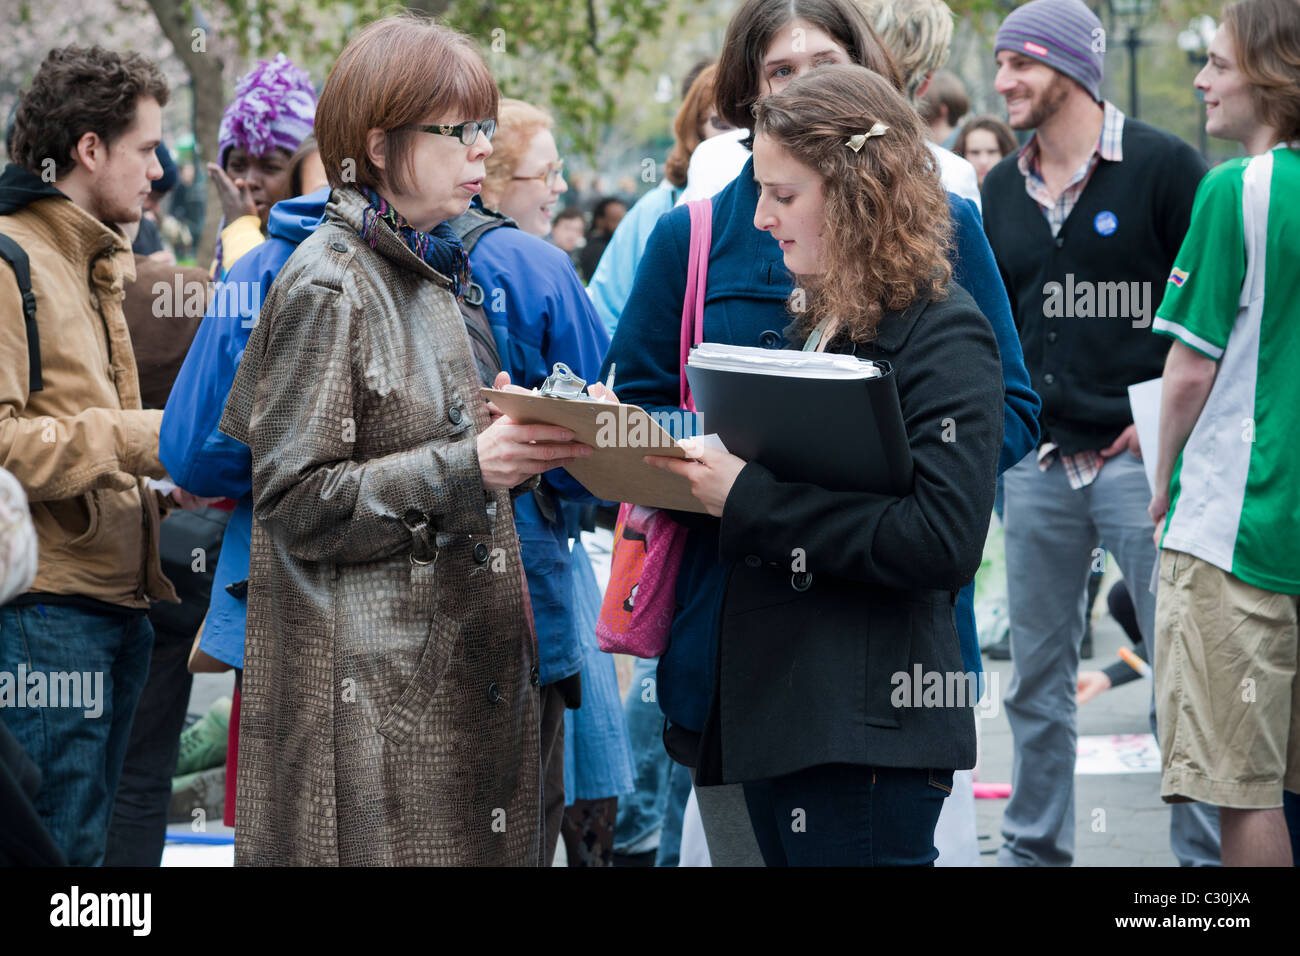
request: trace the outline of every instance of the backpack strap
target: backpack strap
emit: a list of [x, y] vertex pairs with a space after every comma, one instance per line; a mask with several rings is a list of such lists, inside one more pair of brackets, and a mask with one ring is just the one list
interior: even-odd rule
[[[472, 278], [463, 295], [460, 305], [482, 382], [490, 387], [496, 373], [502, 365], [484, 306], [485, 292]], [[467, 255], [471, 254], [479, 239], [487, 232], [499, 227], [517, 228], [517, 224], [509, 217], [472, 206], [464, 213], [450, 220], [448, 224], [460, 239]]]
[[7, 235], [0, 234], [0, 258], [7, 262], [14, 271], [22, 303], [29, 357], [29, 392], [39, 391], [43, 389], [39, 335], [36, 319], [36, 300], [32, 291], [29, 258], [19, 244]]
[[489, 212], [471, 205], [465, 213], [450, 220], [448, 224], [460, 239], [467, 255], [471, 254], [482, 235], [495, 228], [504, 227], [517, 228], [517, 224], [510, 218], [500, 213]]

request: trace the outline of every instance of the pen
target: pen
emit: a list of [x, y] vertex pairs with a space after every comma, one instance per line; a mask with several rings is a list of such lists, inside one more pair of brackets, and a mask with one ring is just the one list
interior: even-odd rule
[[605, 388], [608, 393], [612, 393], [613, 391], [615, 379], [616, 363], [611, 362], [609, 374], [605, 383]]

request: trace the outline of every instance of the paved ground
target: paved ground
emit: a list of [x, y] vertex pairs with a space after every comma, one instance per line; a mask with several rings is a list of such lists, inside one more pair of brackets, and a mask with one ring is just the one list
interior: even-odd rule
[[[1169, 809], [1159, 798], [1159, 772], [1076, 776], [1076, 866], [1177, 866], [1169, 847]], [[1148, 734], [1150, 684], [1142, 679], [1107, 691], [1079, 709], [1079, 735]], [[1004, 709], [999, 705], [997, 715], [981, 720], [981, 753], [978, 773], [980, 782], [1010, 782], [1013, 740]], [[983, 865], [996, 866], [995, 853], [1001, 843], [1000, 828], [1005, 799], [977, 799], [976, 808]], [[1082, 663], [1099, 669], [1116, 660], [1117, 649], [1128, 642], [1120, 627], [1105, 613], [1094, 621], [1094, 659]], [[1003, 695], [1011, 685], [1012, 663], [992, 661], [985, 657], [985, 670], [996, 674]], [[1104, 831], [1095, 832], [1092, 821], [1103, 819], [1093, 811], [1104, 810]]]
[[[1076, 775], [1076, 866], [1176, 866], [1168, 841], [1169, 809], [1159, 799], [1159, 773]], [[1080, 709], [1079, 735], [1149, 734], [1148, 715], [1150, 686], [1144, 679], [1110, 690]], [[1010, 782], [1013, 740], [1000, 699], [996, 714], [981, 720], [980, 782]], [[982, 864], [996, 866], [995, 853], [1001, 842], [1000, 825], [1005, 799], [977, 799], [976, 808]], [[1094, 622], [1095, 657], [1083, 665], [1100, 669], [1116, 659], [1117, 649], [1128, 641], [1116, 623], [1103, 611]], [[232, 693], [233, 674], [195, 676], [190, 709], [193, 714], [202, 714], [216, 697]], [[608, 533], [588, 543], [598, 577], [604, 580], [608, 573]], [[1010, 688], [1011, 663], [986, 659], [984, 664], [1002, 695]], [[196, 851], [195, 863], [205, 857], [220, 865], [223, 858], [219, 850]], [[1104, 831], [1093, 830], [1097, 809], [1104, 810]], [[620, 676], [630, 669], [629, 662], [620, 661]], [[209, 826], [209, 833], [227, 832], [220, 826]], [[563, 864], [562, 842], [557, 866]]]

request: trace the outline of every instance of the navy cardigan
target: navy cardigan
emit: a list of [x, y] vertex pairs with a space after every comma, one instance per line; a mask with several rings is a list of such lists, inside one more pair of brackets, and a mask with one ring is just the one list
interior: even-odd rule
[[[758, 198], [751, 159], [734, 181], [713, 197], [713, 234], [705, 299], [704, 334], [705, 341], [774, 348], [785, 346], [783, 331], [790, 319], [785, 306], [794, 284], [776, 241], [752, 225]], [[601, 373], [604, 380], [611, 362], [618, 364], [616, 389], [621, 399], [655, 412], [675, 409], [679, 394], [679, 338], [690, 238], [689, 210], [680, 206], [661, 217], [648, 242], [634, 284]], [[726, 566], [718, 560], [718, 519], [683, 515], [681, 520], [691, 528], [677, 581], [676, 608], [668, 648], [659, 663], [657, 693], [661, 709], [672, 724], [697, 733], [703, 728], [713, 687], [720, 610]], [[1030, 385], [1008, 298], [973, 202], [948, 194], [955, 227], [954, 280], [966, 289], [990, 322], [999, 347], [1005, 387], [1004, 437], [998, 468], [1001, 473], [1029, 453], [1037, 442], [1040, 401]], [[967, 586], [955, 610], [964, 666], [971, 671], [981, 670], [973, 611], [973, 587]]]

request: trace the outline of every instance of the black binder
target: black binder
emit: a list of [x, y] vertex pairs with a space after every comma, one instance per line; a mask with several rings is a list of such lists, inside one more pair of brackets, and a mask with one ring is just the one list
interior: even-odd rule
[[859, 379], [825, 379], [717, 369], [687, 364], [685, 369], [705, 434], [717, 433], [731, 453], [747, 461], [757, 461], [782, 481], [811, 483], [834, 491], [864, 491], [903, 497], [911, 492], [914, 468], [892, 366], [878, 359], [873, 363], [883, 372], [879, 377]]

